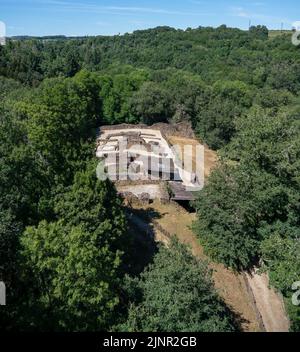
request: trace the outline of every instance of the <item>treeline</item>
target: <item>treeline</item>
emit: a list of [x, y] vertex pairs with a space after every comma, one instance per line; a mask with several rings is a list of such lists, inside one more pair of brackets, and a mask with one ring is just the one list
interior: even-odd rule
[[292, 323], [292, 328], [295, 332], [300, 330], [300, 308], [292, 304], [292, 297], [296, 292], [292, 289], [293, 284], [299, 281], [300, 269], [300, 157], [300, 108], [294, 110], [284, 109], [276, 114], [271, 110], [256, 107], [236, 120], [236, 135], [228, 145], [220, 152], [221, 158], [220, 165], [212, 174], [207, 185], [195, 203], [198, 214], [198, 220], [195, 224], [195, 230], [205, 250], [213, 259], [237, 270], [243, 270], [250, 269], [255, 265], [269, 272], [271, 284], [283, 294]]
[[[267, 27], [252, 27], [249, 32], [220, 26], [217, 30], [209, 27], [200, 27], [196, 29], [178, 30], [167, 27], [160, 27], [148, 30], [139, 31], [121, 36], [106, 37], [102, 36], [77, 39], [44, 40], [46, 38], [22, 40], [9, 40], [6, 46], [1, 48], [0, 75], [10, 77], [28, 84], [36, 84], [46, 77], [67, 76], [72, 75], [82, 69], [94, 70], [98, 71], [108, 68], [112, 63], [132, 65], [141, 68], [148, 68], [156, 70], [165, 69], [170, 67], [187, 71], [200, 75], [204, 81], [211, 83], [221, 79], [239, 80], [249, 84], [263, 85], [267, 81], [273, 85], [297, 89], [297, 74], [299, 78], [299, 57], [297, 47], [291, 45], [291, 39], [289, 35], [282, 35], [269, 40]], [[281, 78], [282, 82], [276, 83], [277, 78]]]
[[216, 29], [201, 27], [197, 29], [177, 30], [167, 27], [160, 27], [121, 36], [54, 40], [48, 41], [43, 38], [18, 41], [8, 41], [7, 45], [0, 48], [0, 75], [28, 85], [38, 86], [45, 78], [58, 77], [71, 77], [82, 69], [103, 72], [101, 96], [104, 100], [104, 123], [136, 122], [142, 120], [147, 123], [170, 120], [175, 121], [190, 119], [198, 136], [212, 148], [217, 149], [227, 144], [235, 133], [235, 120], [254, 105], [277, 110], [280, 106], [292, 104], [300, 88], [300, 68], [299, 49], [291, 44], [289, 35], [278, 36], [272, 39], [268, 39], [268, 30], [264, 26], [252, 27], [249, 32], [222, 26]]
[[[99, 87], [95, 91], [99, 99], [98, 109], [101, 114], [101, 124], [138, 123], [152, 124], [158, 122], [167, 122], [174, 123], [184, 121], [190, 121], [196, 133], [200, 139], [214, 149], [218, 149], [226, 145], [236, 133], [235, 120], [241, 116], [254, 106], [259, 106], [266, 109], [271, 109], [275, 113], [283, 107], [298, 105], [297, 95], [286, 89], [273, 89], [269, 86], [261, 88], [238, 81], [220, 80], [211, 85], [204, 82], [200, 76], [184, 71], [172, 69], [159, 70], [141, 69], [136, 69], [131, 66], [113, 66], [104, 71], [93, 73], [95, 81]], [[27, 90], [19, 83], [11, 79], [2, 78], [0, 85], [0, 96], [18, 88], [20, 93]]]
[[[152, 264], [147, 267], [152, 258], [143, 264], [136, 253], [144, 250], [129, 230], [121, 200], [117, 195], [114, 185], [109, 181], [99, 181], [96, 176], [96, 162], [94, 158], [96, 130], [104, 120], [105, 101], [102, 97], [106, 88], [106, 77], [84, 71], [71, 78], [58, 78], [46, 80], [36, 89], [23, 88], [11, 80], [1, 79], [0, 145], [0, 280], [6, 283], [7, 305], [1, 309], [0, 329], [11, 331], [100, 331], [104, 330], [157, 331], [234, 331], [238, 328], [233, 315], [219, 297], [213, 286], [211, 273], [206, 263], [197, 261], [185, 247], [174, 241], [168, 249], [162, 247], [155, 256]], [[167, 291], [168, 295], [161, 301], [163, 292], [159, 293], [158, 289]], [[134, 316], [138, 316], [143, 319], [138, 322]], [[158, 282], [156, 272], [161, 274]], [[168, 315], [161, 314], [167, 309]], [[172, 273], [169, 265], [172, 260]]]
[[[161, 27], [122, 36], [50, 41], [40, 40], [8, 41], [8, 45], [0, 48], [0, 98], [1, 102], [0, 155], [0, 197], [1, 201], [0, 248], [0, 276], [7, 284], [13, 309], [1, 318], [7, 328], [69, 330], [107, 329], [148, 331], [153, 330], [235, 330], [231, 314], [216, 295], [210, 283], [211, 277], [204, 263], [195, 263], [185, 249], [174, 243], [169, 251], [163, 248], [143, 274], [131, 271], [139, 264], [131, 262], [135, 245], [129, 241], [128, 229], [120, 201], [111, 183], [97, 181], [93, 157], [96, 129], [103, 124], [132, 123], [176, 122], [189, 120], [200, 139], [219, 152], [220, 164], [195, 204], [198, 214], [195, 230], [207, 253], [213, 258], [236, 270], [251, 269], [255, 264], [269, 271], [272, 284], [284, 295], [293, 324], [292, 329], [299, 330], [300, 310], [291, 304], [292, 284], [300, 279], [299, 242], [300, 212], [299, 185], [299, 128], [300, 102], [298, 93], [300, 88], [299, 49], [291, 44], [289, 36], [282, 35], [269, 40], [266, 27], [253, 27], [247, 32], [222, 26], [216, 29], [208, 28], [188, 29], [184, 31]], [[181, 266], [186, 267], [188, 281], [197, 287], [195, 295], [190, 295], [176, 275], [184, 275]], [[165, 288], [169, 298], [162, 301], [161, 286]], [[169, 262], [174, 261], [174, 272], [165, 257], [170, 256]], [[161, 269], [162, 277], [157, 279], [156, 271]], [[173, 291], [178, 295], [178, 301], [174, 302]], [[161, 311], [165, 311], [165, 320], [161, 320]], [[207, 301], [207, 307], [202, 306], [202, 300]]]

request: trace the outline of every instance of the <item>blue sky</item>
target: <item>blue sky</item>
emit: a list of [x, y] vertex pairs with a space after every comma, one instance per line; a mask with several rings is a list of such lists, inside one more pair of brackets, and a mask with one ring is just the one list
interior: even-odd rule
[[293, 22], [300, 21], [300, 0], [217, 0], [213, 1], [205, 0], [101, 0], [0, 0], [0, 21], [6, 22], [7, 35], [50, 35], [63, 34], [71, 36], [78, 35], [110, 35], [128, 32], [138, 29], [143, 29], [163, 25], [184, 29], [188, 27], [227, 25], [247, 29], [250, 18], [253, 25], [264, 24], [271, 28], [279, 29], [282, 21], [285, 28], [290, 29]]

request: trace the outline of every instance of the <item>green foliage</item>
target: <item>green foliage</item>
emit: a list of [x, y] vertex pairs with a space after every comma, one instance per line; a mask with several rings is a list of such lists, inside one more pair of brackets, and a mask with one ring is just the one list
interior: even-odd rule
[[25, 274], [32, 284], [34, 298], [31, 302], [39, 312], [39, 316], [30, 315], [31, 305], [27, 311], [30, 328], [62, 330], [71, 331], [103, 330], [108, 328], [119, 302], [118, 292], [121, 258], [127, 241], [125, 237], [126, 223], [115, 190], [109, 181], [101, 182], [96, 179], [95, 168], [92, 164], [88, 171], [78, 173], [75, 178], [74, 185], [62, 195], [58, 196], [57, 211], [57, 221], [50, 223], [43, 221], [36, 227], [28, 227], [21, 238], [22, 251]]
[[198, 261], [184, 245], [180, 244], [177, 240], [173, 240], [169, 248], [161, 247], [152, 264], [144, 271], [139, 279], [127, 279], [127, 290], [131, 304], [129, 310], [127, 322], [118, 328], [124, 331], [141, 332], [170, 332], [174, 331], [181, 332], [204, 332], [231, 331], [235, 330], [232, 317], [214, 289], [210, 270], [205, 262]]
[[209, 254], [215, 259], [237, 270], [249, 267], [257, 258], [260, 252], [260, 242], [261, 238], [257, 230], [262, 221], [270, 222], [282, 214], [287, 203], [287, 196], [284, 188], [279, 184], [274, 176], [258, 170], [253, 165], [228, 166], [224, 165], [214, 172], [210, 179], [209, 183], [204, 189], [195, 203], [199, 216], [199, 220], [195, 225], [196, 230], [200, 240]]
[[169, 101], [170, 112], [169, 113], [173, 121], [178, 122], [189, 120], [194, 124], [197, 122], [197, 113], [200, 106], [206, 105], [210, 90], [209, 88], [198, 75], [194, 75], [188, 72], [176, 70], [169, 70], [171, 69], [157, 72], [158, 78], [153, 73], [152, 79], [157, 82], [163, 84], [166, 90]]
[[88, 143], [92, 141], [91, 137], [95, 136], [95, 130], [100, 122], [101, 101], [98, 95], [98, 84], [92, 75], [83, 71], [71, 79], [57, 79], [44, 82], [34, 93], [34, 103], [29, 99], [19, 104], [17, 108], [20, 113], [26, 116], [29, 142], [34, 150], [40, 157], [46, 165], [53, 178], [57, 178], [61, 177], [64, 182], [72, 180], [72, 176], [77, 169], [87, 157], [87, 146], [90, 150]]
[[[0, 196], [1, 200], [0, 211], [1, 216], [0, 231], [0, 279], [6, 283], [8, 292], [7, 298], [10, 303], [1, 316], [0, 323], [4, 329], [73, 331], [108, 329], [115, 321], [119, 312], [120, 279], [123, 274], [123, 254], [130, 243], [126, 235], [126, 223], [120, 201], [111, 182], [99, 182], [96, 178], [96, 164], [88, 162], [92, 158], [95, 129], [99, 124], [102, 106], [99, 94], [100, 86], [94, 75], [83, 71], [70, 79], [61, 78], [45, 81], [40, 87], [19, 96], [17, 102], [11, 98], [5, 100], [5, 108], [1, 107], [0, 120]], [[11, 88], [12, 93], [19, 91], [19, 87]], [[23, 228], [29, 226], [23, 234]]]
[[[235, 124], [237, 132], [231, 143], [222, 151], [223, 161], [217, 169], [211, 176], [208, 184], [204, 189], [195, 203], [198, 213], [198, 220], [195, 224], [195, 229], [206, 251], [215, 259], [238, 270], [248, 268], [257, 263], [259, 258], [263, 259], [265, 268], [269, 272], [272, 285], [282, 292], [287, 302], [291, 301], [291, 287], [294, 281], [299, 281], [299, 245], [300, 205], [299, 201], [300, 187], [300, 143], [300, 128], [299, 119], [296, 110], [292, 113], [285, 111], [274, 114], [274, 110], [266, 111], [256, 107], [249, 113], [237, 119]], [[294, 329], [299, 329], [299, 312], [291, 304], [287, 303]]]
[[18, 89], [22, 87], [22, 85], [18, 82], [12, 79], [7, 78], [3, 77], [0, 77], [0, 99], [6, 98], [11, 92]]
[[[108, 329], [117, 324], [128, 307], [121, 299], [122, 279], [126, 266], [123, 255], [131, 244], [125, 234], [126, 224], [120, 201], [111, 183], [95, 181], [95, 165], [89, 163], [93, 157], [96, 128], [103, 124], [169, 121], [173, 122], [190, 121], [199, 138], [214, 149], [224, 148], [220, 151], [222, 161], [196, 202], [198, 218], [195, 228], [206, 251], [214, 258], [236, 269], [247, 268], [261, 259], [270, 274], [271, 282], [285, 297], [294, 329], [299, 331], [299, 309], [290, 304], [291, 284], [299, 272], [298, 248], [300, 203], [300, 136], [299, 113], [300, 65], [299, 50], [291, 44], [289, 34], [268, 39], [268, 29], [263, 26], [251, 27], [248, 32], [222, 25], [216, 29], [201, 27], [184, 31], [161, 27], [122, 36], [68, 39], [64, 37], [8, 39], [6, 46], [0, 47], [0, 274], [10, 288], [8, 298], [11, 302], [0, 319], [0, 324], [7, 329], [80, 330]], [[151, 267], [138, 279], [129, 281], [128, 293], [131, 304], [129, 319], [121, 329], [142, 330], [166, 330], [195, 331], [232, 330], [231, 318], [212, 289], [210, 274], [203, 263], [195, 263], [194, 259], [176, 244], [170, 250], [162, 249]], [[173, 291], [180, 292], [176, 301]], [[20, 252], [20, 235], [23, 248]]]
[[[196, 205], [199, 213], [199, 236], [202, 242], [207, 244], [210, 253], [228, 265], [236, 268], [249, 266], [254, 258], [259, 254], [259, 244], [261, 239], [258, 229], [266, 223], [270, 224], [277, 220], [287, 221], [296, 225], [299, 220], [299, 205], [297, 193], [299, 189], [299, 123], [288, 118], [286, 114], [276, 116], [268, 115], [261, 110], [257, 110], [252, 113], [238, 120], [236, 125], [238, 132], [236, 136], [225, 152], [225, 157], [232, 159], [221, 166], [213, 173], [207, 186], [201, 193]], [[231, 161], [236, 159], [236, 165]]]
[[285, 234], [288, 237], [283, 237], [276, 233], [274, 233], [262, 242], [262, 256], [266, 266], [270, 269], [270, 275], [271, 283], [286, 296], [290, 296], [292, 291], [291, 290], [292, 283], [299, 281], [300, 265], [300, 247], [299, 238], [289, 238], [290, 233]]
[[268, 39], [269, 32], [266, 26], [259, 25], [257, 26], [251, 26], [249, 30], [250, 35], [257, 39], [266, 40]]
[[47, 187], [48, 183], [47, 175], [44, 169], [45, 165], [38, 155], [34, 153], [32, 146], [26, 143], [26, 129], [23, 123], [18, 116], [11, 111], [7, 110], [1, 110], [0, 115], [0, 188], [1, 208], [9, 211], [15, 216], [17, 220], [23, 223], [29, 223], [35, 219], [37, 215], [38, 208], [37, 204], [39, 199], [43, 194], [43, 190]]
[[275, 115], [259, 108], [255, 108], [248, 114], [237, 120], [236, 126], [238, 133], [230, 145], [226, 148], [225, 155], [227, 158], [252, 165], [253, 162], [261, 169], [276, 176], [281, 182], [292, 189], [299, 186], [300, 162], [299, 164], [300, 150], [300, 126], [299, 119], [290, 115], [290, 113], [284, 112]]
[[[296, 292], [292, 290], [292, 284], [295, 282], [299, 282], [300, 264], [300, 247], [299, 228], [289, 228], [286, 226], [280, 225], [281, 234], [276, 232], [276, 228], [271, 230], [275, 231], [262, 242], [262, 256], [265, 266], [270, 272], [270, 283], [284, 295], [287, 306], [287, 309], [291, 319], [292, 323], [291, 327], [293, 331], [300, 331], [300, 307], [294, 306], [292, 304], [292, 295]], [[292, 237], [294, 232], [296, 237]]]
[[186, 70], [196, 74], [200, 74], [204, 80], [211, 83], [220, 79], [225, 81], [229, 76], [233, 81], [242, 78], [245, 83], [253, 81], [253, 71], [257, 69], [265, 69], [266, 75], [271, 76], [269, 68], [286, 60], [299, 62], [297, 50], [290, 42], [290, 36], [282, 36], [268, 40], [268, 29], [263, 26], [251, 27], [250, 32], [220, 26], [219, 28], [201, 27], [184, 31], [163, 27], [140, 31], [122, 36], [85, 38], [68, 40], [64, 38], [53, 38], [47, 41], [45, 38], [14, 41], [9, 40], [6, 46], [1, 48], [0, 63], [0, 74], [26, 83], [31, 82], [35, 84], [37, 80], [41, 80], [46, 77], [67, 76], [72, 75], [83, 68], [91, 70], [102, 70], [113, 64], [128, 64], [138, 67], [145, 67], [156, 70], [165, 69], [169, 67]]
[[[96, 173], [96, 162], [91, 162], [85, 171], [76, 173], [73, 184], [62, 194], [57, 194], [55, 205], [55, 211], [57, 215], [69, 224], [76, 226], [82, 224], [87, 231], [92, 232], [97, 231], [100, 225], [103, 230], [107, 227], [106, 236], [102, 235], [103, 242], [109, 244], [116, 246], [118, 241], [123, 238], [122, 236], [123, 232], [126, 227], [125, 217], [121, 208], [122, 202], [118, 197], [114, 186], [109, 180], [101, 182], [97, 180]], [[125, 247], [124, 244], [119, 243], [120, 248]]]
[[156, 122], [166, 121], [169, 115], [168, 112], [168, 99], [166, 91], [157, 84], [153, 82], [147, 82], [142, 85], [140, 90], [134, 94], [131, 101], [132, 109], [136, 115], [140, 118], [141, 121], [147, 124], [152, 124]]
[[99, 76], [98, 80], [101, 87], [100, 91], [100, 95], [103, 101], [103, 118], [105, 123], [110, 124], [127, 122], [131, 123], [139, 121], [133, 113], [130, 106], [130, 100], [134, 93], [139, 89], [143, 82], [147, 79], [147, 75], [146, 71], [138, 70], [131, 70], [131, 72], [121, 73], [116, 73], [115, 75], [107, 74]]
[[292, 94], [286, 90], [280, 90], [270, 89], [264, 88], [266, 89], [261, 90], [258, 92], [256, 97], [255, 98], [255, 102], [263, 108], [269, 108], [278, 109], [278, 107], [288, 105], [292, 102], [293, 98]]
[[248, 107], [251, 106], [251, 95], [250, 87], [246, 84], [244, 82], [236, 81], [218, 81], [214, 84], [213, 89], [217, 95], [221, 96], [223, 98], [231, 100], [237, 104]]
[[219, 149], [225, 145], [230, 141], [233, 136], [235, 132], [235, 121], [238, 116], [240, 116], [242, 109], [233, 102], [227, 99], [223, 99], [219, 97], [214, 97], [216, 98], [211, 98], [208, 104], [200, 107], [198, 114], [196, 118], [196, 125], [195, 129], [197, 133], [201, 140], [208, 144], [211, 148], [215, 149]]
[[45, 78], [54, 77], [71, 77], [83, 69], [102, 72], [97, 77], [99, 86], [95, 91], [100, 92], [101, 103], [97, 105], [101, 112], [101, 119], [105, 124], [146, 122], [150, 123], [169, 120], [177, 122], [189, 119], [201, 139], [211, 147], [217, 149], [227, 144], [235, 134], [234, 121], [255, 102], [265, 108], [279, 107], [290, 104], [293, 96], [299, 93], [300, 62], [297, 48], [291, 44], [290, 37], [283, 35], [272, 39], [268, 39], [268, 29], [264, 26], [251, 27], [249, 32], [227, 27], [223, 25], [215, 29], [202, 27], [196, 29], [178, 30], [167, 27], [160, 27], [122, 36], [69, 39], [61, 37], [8, 41], [7, 45], [1, 48], [0, 57], [0, 75], [28, 84], [36, 86]]
[[288, 60], [274, 64], [270, 69], [270, 73], [267, 79], [268, 85], [275, 89], [284, 89], [288, 90], [293, 93], [298, 93], [300, 85], [299, 83], [300, 73], [299, 65], [295, 63], [291, 64]]
[[3, 211], [1, 208], [0, 213], [0, 281], [4, 281], [9, 289], [13, 282], [14, 274], [16, 269], [18, 244], [18, 237], [20, 232], [22, 228], [20, 224], [16, 222], [12, 214], [7, 211]]

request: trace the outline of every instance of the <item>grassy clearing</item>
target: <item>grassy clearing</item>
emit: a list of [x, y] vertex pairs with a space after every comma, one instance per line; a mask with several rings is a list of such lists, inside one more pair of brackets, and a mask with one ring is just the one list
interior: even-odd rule
[[[181, 151], [183, 151], [185, 145], [191, 145], [193, 146], [192, 150], [193, 170], [195, 173], [196, 169], [196, 146], [201, 144], [195, 139], [186, 138], [174, 136], [168, 136], [167, 138], [171, 145], [175, 145], [180, 147]], [[216, 164], [217, 160], [217, 153], [211, 150], [207, 147], [205, 147], [205, 164], [204, 168], [205, 177], [207, 178]]]
[[[143, 207], [135, 205], [133, 211], [135, 215], [146, 223], [149, 223], [149, 218], [157, 221], [160, 226], [172, 235], [176, 235], [181, 242], [187, 244], [191, 249], [194, 255], [201, 259], [209, 260], [205, 255], [203, 249], [196, 236], [191, 229], [192, 223], [196, 218], [196, 214], [187, 211], [176, 203], [162, 204], [157, 200], [151, 204]], [[211, 262], [211, 266], [214, 271], [213, 276], [216, 288], [226, 303], [240, 318], [240, 322], [241, 326], [244, 331], [259, 331], [260, 329], [255, 310], [242, 275], [237, 274], [230, 270], [226, 269], [223, 265]], [[198, 140], [174, 136], [168, 136], [168, 141], [173, 145], [178, 145], [183, 150], [184, 145], [193, 145], [192, 154], [193, 166], [195, 169], [196, 156], [195, 149], [199, 142]], [[215, 152], [205, 147], [205, 177], [207, 178], [216, 165], [218, 158]], [[158, 232], [155, 237], [157, 241], [162, 241], [160, 234]]]
[[[243, 331], [259, 331], [259, 325], [254, 308], [251, 302], [243, 277], [230, 270], [226, 269], [223, 265], [215, 263], [211, 263], [214, 273], [213, 275], [216, 288], [227, 304], [231, 309], [241, 317], [240, 321]], [[192, 224], [196, 217], [196, 213], [190, 213], [178, 205], [173, 203], [169, 204], [162, 204], [158, 201], [154, 201], [151, 205], [138, 208], [138, 212], [144, 212], [151, 216], [153, 213], [153, 218], [166, 230], [170, 233], [176, 235], [180, 241], [190, 246], [194, 255], [201, 259], [209, 259], [204, 255], [203, 250], [191, 228]]]
[[292, 35], [292, 30], [282, 30], [284, 31], [278, 30], [270, 30], [269, 33], [269, 39], [272, 39], [279, 36], [288, 35]]

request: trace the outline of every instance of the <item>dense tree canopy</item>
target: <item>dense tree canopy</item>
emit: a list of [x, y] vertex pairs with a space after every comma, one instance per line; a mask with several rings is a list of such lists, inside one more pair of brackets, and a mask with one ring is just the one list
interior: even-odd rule
[[292, 229], [285, 226], [281, 226], [286, 228], [278, 232], [278, 229], [273, 229], [273, 233], [266, 239], [262, 243], [262, 256], [264, 260], [266, 269], [270, 270], [270, 280], [271, 284], [283, 293], [292, 324], [292, 328], [295, 332], [300, 330], [300, 312], [299, 307], [292, 305], [292, 296], [295, 292], [292, 288], [293, 283], [299, 282], [300, 264], [300, 244], [299, 227]]
[[18, 98], [7, 97], [1, 109], [0, 180], [0, 212], [1, 216], [0, 233], [0, 279], [6, 283], [8, 305], [1, 317], [1, 324], [5, 329], [74, 331], [107, 329], [114, 322], [118, 313], [120, 285], [123, 270], [122, 257], [128, 246], [127, 227], [120, 200], [113, 185], [109, 181], [101, 182], [96, 179], [96, 163], [91, 162], [96, 128], [100, 123], [101, 102], [98, 84], [92, 74], [81, 72], [73, 78], [49, 80]]
[[58, 196], [57, 204], [55, 208], [57, 212], [57, 221], [49, 223], [43, 220], [37, 227], [28, 227], [21, 238], [22, 252], [25, 268], [31, 275], [35, 298], [32, 304], [37, 305], [41, 311], [35, 327], [70, 331], [107, 329], [119, 302], [118, 291], [121, 258], [127, 241], [125, 236], [126, 222], [120, 207], [120, 202], [113, 187], [109, 181], [101, 182], [97, 181], [94, 164], [87, 171], [76, 174], [74, 184], [63, 194]]
[[299, 307], [291, 306], [292, 282], [299, 281], [300, 173], [300, 65], [299, 48], [292, 45], [288, 34], [269, 36], [267, 27], [257, 26], [244, 31], [223, 26], [217, 28], [203, 27], [184, 30], [162, 27], [111, 37], [70, 38], [60, 37], [7, 39], [7, 46], [0, 46], [0, 280], [6, 281], [9, 305], [0, 318], [0, 324], [6, 329], [83, 331], [104, 329], [201, 331], [234, 331], [232, 317], [212, 287], [211, 276], [205, 264], [196, 260], [185, 248], [173, 243], [170, 249], [161, 248], [152, 265], [139, 277], [124, 280], [126, 269], [126, 255], [131, 251], [122, 205], [111, 182], [97, 182], [93, 160], [96, 131], [102, 124], [173, 122], [189, 121], [200, 140], [219, 151], [220, 163], [195, 203], [198, 215], [194, 228], [207, 253], [214, 259], [237, 270], [247, 269], [259, 263], [270, 275], [271, 283], [284, 295], [292, 322], [292, 329], [299, 330]]
[[[103, 102], [103, 117], [106, 123], [134, 122], [139, 121], [151, 122], [159, 120], [192, 118], [193, 124], [201, 139], [214, 148], [220, 148], [229, 141], [234, 133], [234, 120], [246, 108], [252, 105], [253, 100], [264, 107], [272, 107], [285, 105], [292, 95], [298, 93], [300, 86], [299, 49], [291, 44], [289, 34], [268, 38], [268, 29], [264, 26], [252, 26], [248, 32], [220, 25], [220, 28], [201, 27], [184, 31], [166, 27], [161, 27], [136, 32], [122, 36], [69, 39], [63, 37], [43, 38], [22, 38], [16, 41], [8, 40], [8, 44], [0, 49], [0, 74], [10, 79], [1, 85], [8, 86], [15, 84], [11, 79], [33, 85], [37, 85], [45, 78], [61, 76], [71, 77], [82, 69], [106, 72], [101, 79], [101, 95]], [[196, 81], [202, 81], [204, 85], [198, 90]], [[142, 84], [150, 78], [153, 83]], [[136, 70], [130, 70], [128, 65], [133, 66]], [[199, 102], [195, 104], [195, 93]]]
[[127, 283], [131, 305], [127, 322], [121, 326], [122, 330], [128, 331], [151, 332], [201, 332], [234, 331], [235, 327], [231, 315], [217, 294], [213, 286], [211, 272], [206, 263], [198, 261], [184, 245], [173, 239], [169, 248], [161, 247], [153, 262], [146, 271], [142, 274], [140, 279], [128, 279]]
[[[236, 126], [237, 134], [222, 152], [223, 157], [220, 165], [210, 178], [209, 183], [200, 194], [196, 204], [199, 216], [195, 228], [201, 242], [208, 253], [217, 260], [238, 270], [248, 268], [257, 263], [261, 257], [266, 269], [270, 271], [271, 283], [287, 297], [290, 306], [293, 282], [298, 281], [299, 269], [299, 252], [300, 201], [300, 185], [299, 181], [300, 169], [300, 129], [299, 118], [295, 116], [295, 111], [283, 111], [274, 115], [274, 111], [267, 111], [257, 108], [236, 120]], [[299, 329], [299, 317], [295, 324], [295, 328]]]

